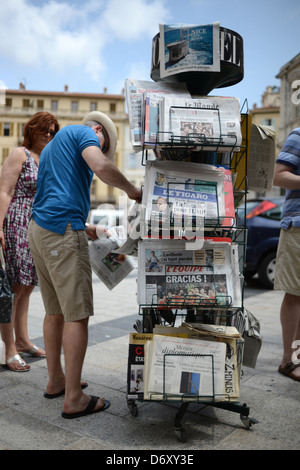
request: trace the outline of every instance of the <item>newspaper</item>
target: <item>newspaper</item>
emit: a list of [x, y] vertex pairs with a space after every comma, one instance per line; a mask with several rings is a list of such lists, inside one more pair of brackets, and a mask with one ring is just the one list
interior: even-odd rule
[[222, 152], [227, 151], [238, 151], [242, 141], [240, 109], [240, 103], [238, 98], [224, 97], [205, 96], [197, 98], [173, 98], [166, 96], [160, 101], [159, 118], [159, 123], [160, 139], [162, 143], [171, 142], [173, 146], [180, 145], [194, 145], [204, 150], [210, 150], [217, 149]]
[[183, 308], [241, 307], [241, 279], [239, 275], [238, 252], [238, 246], [231, 243], [230, 239], [215, 238], [217, 239], [205, 239], [201, 250], [186, 250], [185, 240], [143, 240], [139, 242], [138, 253], [138, 305], [158, 306], [158, 308]]
[[129, 340], [128, 363], [127, 378], [128, 376], [127, 385], [128, 385], [127, 389], [128, 399], [136, 399], [143, 398], [144, 392], [144, 349], [146, 342], [152, 340], [154, 334], [148, 333], [130, 333]]
[[177, 227], [182, 228], [182, 219], [185, 220], [184, 228], [191, 228], [191, 223], [196, 222], [198, 229], [204, 222], [207, 226], [208, 222], [221, 223], [225, 215], [224, 190], [224, 184], [225, 178], [224, 169], [215, 167], [211, 165], [186, 162], [162, 161], [156, 160], [146, 162], [145, 182], [142, 200], [142, 203], [145, 207], [145, 220], [147, 225], [151, 222], [153, 230], [156, 221], [159, 220], [166, 223], [166, 231], [170, 223], [176, 224]]
[[161, 78], [168, 77], [178, 73], [195, 71], [220, 72], [219, 27], [219, 22], [211, 24], [204, 25], [173, 24], [169, 25], [159, 24], [160, 34], [159, 52], [160, 60], [160, 74]]
[[193, 323], [183, 322], [183, 326], [185, 326], [192, 331], [204, 334], [212, 335], [220, 338], [221, 337], [241, 338], [241, 335], [237, 329], [233, 326], [218, 325], [214, 325], [198, 323]]
[[107, 238], [103, 237], [91, 242], [89, 248], [91, 267], [93, 271], [104, 283], [110, 290], [112, 289], [121, 281], [133, 270], [135, 266], [133, 261], [130, 257], [123, 254], [113, 252], [119, 247], [119, 240], [113, 237]]
[[239, 388], [241, 371], [241, 367], [243, 355], [243, 339], [241, 342], [241, 336], [235, 328], [229, 327], [220, 328], [220, 326], [195, 323], [189, 323], [183, 322], [182, 326], [178, 327], [169, 327], [158, 325], [157, 324], [153, 330], [153, 334], [170, 335], [175, 336], [188, 337], [193, 339], [197, 339], [222, 342], [226, 343], [226, 350], [224, 376], [225, 390], [226, 398], [224, 395], [224, 399], [237, 400], [239, 396]]
[[165, 398], [166, 393], [169, 398], [179, 399], [178, 397], [190, 399], [204, 399], [217, 401], [224, 398], [224, 378], [226, 347], [225, 343], [211, 341], [158, 335], [154, 335], [152, 341], [147, 342], [145, 350], [145, 369], [146, 377], [144, 393], [144, 399], [158, 399]]
[[273, 180], [275, 160], [275, 132], [264, 126], [253, 125], [251, 129], [251, 138], [249, 154], [248, 177], [248, 184], [249, 190], [257, 191], [261, 192], [266, 191], [271, 191], [273, 186]]
[[144, 81], [132, 79], [125, 79], [125, 94], [128, 111], [130, 131], [131, 141], [133, 147], [136, 151], [141, 150], [142, 146], [143, 124], [142, 124], [144, 109], [144, 93], [148, 92], [164, 94], [183, 94], [186, 96], [190, 96], [190, 95], [186, 88], [185, 84], [171, 84], [163, 82], [158, 82]]

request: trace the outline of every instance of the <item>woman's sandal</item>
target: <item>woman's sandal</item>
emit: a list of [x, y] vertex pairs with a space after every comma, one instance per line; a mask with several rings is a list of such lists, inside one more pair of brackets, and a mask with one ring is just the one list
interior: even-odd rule
[[278, 371], [279, 372], [284, 375], [293, 379], [297, 381], [300, 381], [300, 377], [298, 377], [292, 374], [293, 371], [298, 367], [300, 367], [300, 363], [296, 364], [291, 361], [284, 366], [285, 367], [279, 366]]
[[18, 351], [18, 354], [22, 357], [25, 355], [23, 354], [27, 354], [33, 357], [40, 358], [45, 358], [46, 356], [46, 354], [38, 354], [38, 350], [39, 351], [42, 349], [35, 345], [31, 348], [32, 349], [22, 351]]
[[[30, 370], [30, 366], [24, 361], [18, 353], [10, 358], [4, 363], [1, 363], [1, 366], [10, 370], [10, 371], [17, 372], [27, 372]], [[11, 364], [16, 361], [17, 361], [21, 367], [24, 367], [21, 369], [14, 369], [9, 366]]]

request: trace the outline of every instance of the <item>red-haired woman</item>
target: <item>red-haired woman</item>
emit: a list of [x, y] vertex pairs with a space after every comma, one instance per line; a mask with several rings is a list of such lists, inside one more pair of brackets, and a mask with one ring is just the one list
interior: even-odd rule
[[59, 125], [55, 117], [47, 112], [38, 112], [25, 124], [23, 146], [13, 149], [4, 162], [2, 169], [0, 188], [0, 242], [3, 249], [7, 272], [13, 283], [13, 291], [15, 295], [13, 306], [12, 319], [10, 323], [0, 325], [1, 334], [5, 347], [2, 352], [1, 365], [6, 367], [13, 371], [20, 372], [28, 371], [30, 367], [21, 356], [25, 353], [37, 357], [45, 357], [45, 351], [32, 343], [29, 338], [27, 325], [29, 298], [34, 288], [38, 283], [37, 277], [27, 238], [28, 226], [30, 220], [33, 202], [36, 191], [36, 181], [40, 155], [43, 149], [59, 129]]

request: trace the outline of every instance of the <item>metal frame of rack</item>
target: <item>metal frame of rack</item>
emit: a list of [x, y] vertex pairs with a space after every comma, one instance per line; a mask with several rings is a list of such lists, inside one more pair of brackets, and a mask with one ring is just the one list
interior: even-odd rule
[[[177, 318], [183, 316], [186, 321], [192, 321], [200, 317], [207, 323], [215, 323], [216, 314], [226, 318], [226, 324], [239, 326], [239, 315], [244, 310], [243, 280], [242, 282], [242, 301], [240, 307], [233, 307], [229, 296], [221, 306], [217, 301], [211, 302], [201, 298], [195, 303], [184, 299], [180, 304], [171, 303], [160, 307], [157, 300], [153, 297], [151, 305], [139, 305], [139, 314], [143, 319], [139, 322], [142, 333], [151, 333], [155, 325], [165, 325], [174, 326]], [[178, 396], [171, 395], [165, 392], [165, 361], [168, 355], [164, 355], [164, 384], [160, 399], [146, 400], [142, 398], [133, 399], [129, 394], [126, 401], [133, 417], [138, 415], [137, 401], [179, 402], [181, 405], [175, 417], [174, 430], [177, 437], [182, 442], [186, 442], [186, 434], [181, 422], [190, 403], [199, 403], [241, 414], [240, 417], [247, 430], [258, 421], [249, 417], [250, 409], [246, 404], [233, 401], [227, 396], [216, 396], [214, 392], [214, 365], [212, 356], [212, 395], [208, 397], [198, 396], [189, 393]], [[217, 141], [213, 141], [205, 136], [192, 134], [184, 138], [172, 135], [169, 142], [161, 142], [159, 132], [157, 136], [156, 141], [152, 149], [157, 158], [165, 160], [181, 160], [202, 162], [206, 151], [202, 149], [210, 147], [217, 152], [222, 150], [223, 140], [221, 130], [221, 122], [219, 116], [220, 128], [220, 137]], [[238, 166], [242, 177], [238, 187], [234, 187], [234, 199], [236, 204], [243, 200], [246, 208], [247, 180], [248, 117], [248, 110], [243, 113], [243, 109], [247, 104], [246, 100], [241, 111], [242, 120], [245, 120], [246, 132], [239, 150], [235, 151], [235, 142], [230, 152], [229, 170], [235, 171]], [[245, 210], [244, 219], [240, 222], [240, 226], [233, 226], [232, 222], [226, 226], [220, 224], [220, 219], [205, 221], [204, 226], [210, 229], [209, 233], [222, 237], [222, 233], [231, 238], [232, 242], [238, 245], [240, 260], [240, 272], [243, 273], [246, 247]], [[242, 372], [243, 341], [242, 339], [237, 342], [237, 360], [239, 380]], [[147, 142], [143, 148], [142, 164], [145, 165], [148, 155]], [[143, 229], [146, 234], [149, 229], [146, 225]], [[192, 355], [198, 357], [205, 355]]]

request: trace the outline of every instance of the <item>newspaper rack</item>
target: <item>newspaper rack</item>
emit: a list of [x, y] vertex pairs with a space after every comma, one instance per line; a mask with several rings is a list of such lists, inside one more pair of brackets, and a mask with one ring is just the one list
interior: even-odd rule
[[[140, 350], [148, 350], [146, 356], [151, 358], [149, 345], [154, 337], [167, 334], [171, 337], [173, 333], [166, 333], [187, 322], [226, 327], [235, 327], [241, 335], [235, 339], [235, 351], [233, 356], [236, 366], [237, 385], [239, 390], [245, 340], [243, 336], [245, 327], [243, 297], [244, 280], [243, 275], [246, 245], [245, 210], [243, 218], [228, 216], [220, 211], [219, 204], [216, 204], [217, 214], [213, 217], [204, 218], [204, 237], [228, 237], [237, 248], [239, 256], [238, 263], [240, 275], [239, 279], [241, 291], [240, 301], [235, 303], [232, 292], [225, 293], [221, 298], [184, 298], [179, 301], [170, 301], [161, 306], [157, 295], [153, 294], [147, 302], [138, 300], [140, 317], [134, 326], [136, 332], [130, 335], [141, 335], [144, 339]], [[185, 413], [190, 403], [202, 404], [238, 413], [245, 427], [249, 429], [257, 421], [249, 416], [250, 410], [247, 404], [238, 402], [239, 394], [221, 393], [215, 382], [216, 365], [212, 354], [181, 354], [163, 353], [162, 376], [158, 391], [154, 391], [145, 384], [145, 393], [138, 386], [132, 390], [130, 382], [136, 380], [139, 385], [145, 372], [138, 363], [133, 371], [130, 367], [130, 359], [133, 343], [130, 343], [128, 362], [128, 385], [127, 404], [132, 416], [137, 416], [138, 412], [137, 402], [164, 402], [181, 404], [175, 416], [174, 430], [177, 438], [182, 442], [186, 442], [186, 435], [181, 423]], [[218, 114], [219, 134], [215, 136], [193, 131], [184, 136], [176, 132], [159, 129], [152, 137], [152, 141], [144, 141], [141, 146], [142, 154], [142, 165], [147, 167], [148, 162], [154, 159], [148, 158], [148, 152], [152, 150], [156, 161], [174, 161], [207, 164], [222, 167], [231, 171], [234, 176], [232, 183], [234, 205], [244, 200], [245, 207], [248, 188], [247, 176], [251, 120], [248, 110], [247, 99], [241, 108], [241, 139], [234, 138], [229, 142], [232, 135], [222, 130], [222, 122], [218, 108], [213, 108], [212, 112]], [[183, 357], [192, 356], [196, 362], [205, 358], [211, 361], [211, 372], [206, 382], [211, 384], [209, 394], [197, 393], [197, 387], [191, 392], [190, 384], [181, 394], [167, 389], [166, 382], [168, 363], [172, 358], [177, 359]], [[147, 220], [141, 222], [142, 240], [164, 240], [164, 225], [159, 215], [150, 219], [155, 221], [155, 228]], [[171, 216], [168, 235], [168, 239], [185, 238], [185, 233]], [[207, 182], [211, 189], [217, 193], [216, 183]], [[173, 111], [183, 107], [171, 105]], [[198, 242], [196, 236], [194, 240], [188, 240], [190, 244]], [[189, 218], [193, 229], [194, 225], [193, 218]], [[184, 223], [185, 215], [182, 215], [182, 227]], [[169, 185], [167, 199], [169, 203]], [[148, 378], [149, 368], [145, 373]]]
[[[175, 416], [174, 427], [175, 434], [178, 440], [182, 442], [186, 442], [186, 434], [185, 430], [181, 425], [184, 415], [188, 408], [189, 404], [196, 404], [215, 407], [237, 413], [239, 413], [243, 425], [248, 429], [258, 421], [249, 417], [250, 409], [245, 403], [241, 404], [235, 397], [231, 397], [229, 393], [218, 393], [216, 389], [214, 356], [210, 354], [186, 354], [182, 353], [178, 354], [167, 353], [163, 355], [162, 378], [162, 386], [160, 392], [150, 392], [146, 398], [141, 394], [138, 396], [128, 393], [127, 403], [131, 414], [136, 417], [138, 414], [137, 402], [143, 402], [148, 401], [154, 402], [178, 404], [180, 405]], [[167, 362], [170, 358], [175, 357], [177, 361], [179, 356], [186, 358], [192, 358], [193, 362], [203, 359], [207, 359], [211, 362], [210, 371], [206, 375], [206, 384], [208, 381], [211, 390], [210, 393], [202, 394], [197, 390], [197, 386], [193, 382], [193, 376], [197, 378], [197, 374], [184, 372], [188, 377], [185, 378], [185, 386], [181, 394], [171, 393], [166, 390], [167, 366]], [[244, 342], [243, 338], [236, 340], [236, 350], [235, 354], [236, 360], [236, 386], [239, 390], [241, 373]]]

